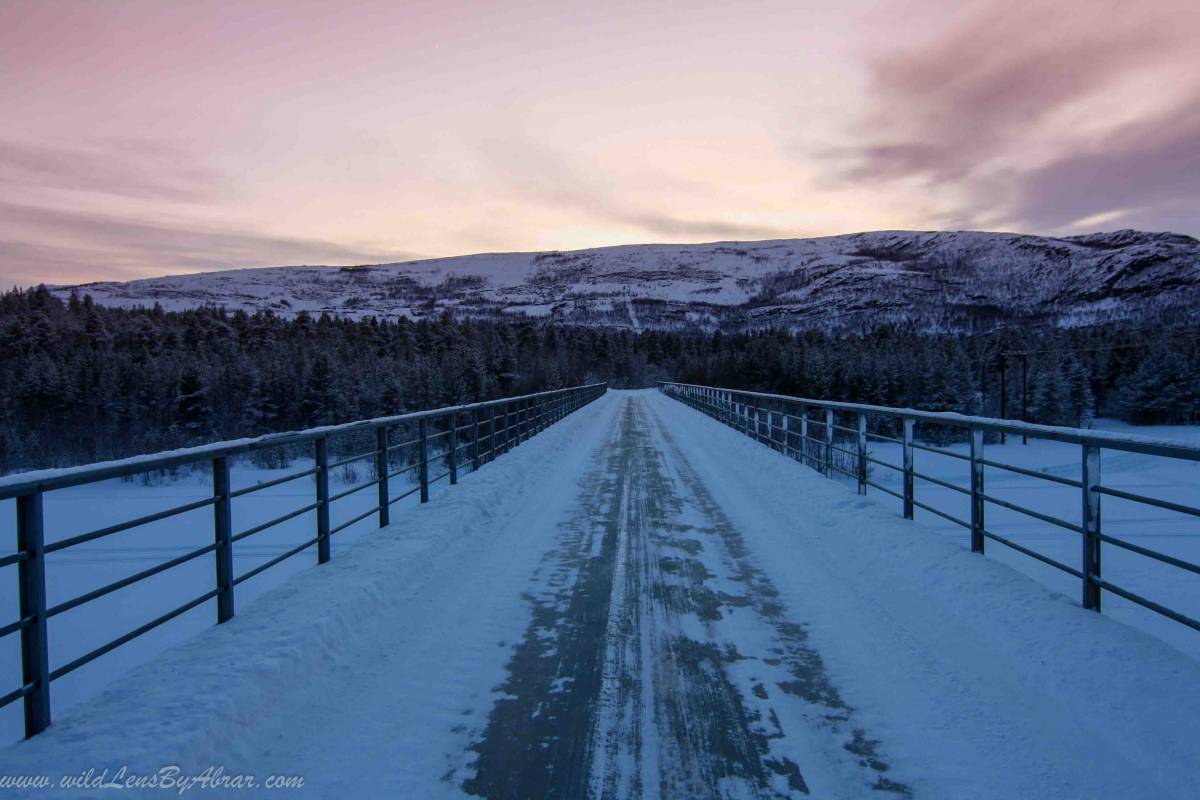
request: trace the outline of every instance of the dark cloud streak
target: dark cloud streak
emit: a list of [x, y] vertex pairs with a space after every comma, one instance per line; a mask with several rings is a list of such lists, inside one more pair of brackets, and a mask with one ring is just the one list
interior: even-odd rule
[[0, 183], [28, 190], [83, 191], [151, 201], [192, 202], [211, 200], [220, 196], [226, 188], [223, 177], [184, 153], [156, 142], [107, 140], [69, 147], [40, 142], [0, 139]]
[[[908, 180], [955, 191], [962, 201], [945, 215], [959, 220], [1000, 220], [1019, 229], [1048, 233], [1101, 214], [1107, 224], [1164, 228], [1169, 223], [1191, 234], [1200, 229], [1200, 81], [1193, 42], [1200, 17], [1191, 1], [1169, 0], [1154, 4], [1132, 4], [1101, 0], [1066, 0], [1053, 4], [988, 0], [924, 47], [889, 52], [870, 60], [873, 106], [862, 127], [874, 134], [861, 144], [835, 152], [837, 184]], [[1058, 134], [1057, 153], [1045, 158], [1046, 139], [1039, 140], [1038, 126], [1070, 104], [1107, 96], [1122, 80], [1147, 68], [1180, 76], [1170, 88], [1180, 99], [1171, 107], [1106, 133]], [[1041, 162], [1026, 168], [1000, 167], [1039, 150]]]
[[292, 264], [354, 264], [409, 260], [418, 256], [411, 253], [383, 253], [310, 238], [276, 236], [257, 232], [160, 221], [142, 221], [89, 212], [53, 209], [28, 205], [0, 202], [0, 281], [19, 284], [75, 282], [84, 274], [115, 274], [131, 278], [153, 274], [220, 270], [241, 267]]

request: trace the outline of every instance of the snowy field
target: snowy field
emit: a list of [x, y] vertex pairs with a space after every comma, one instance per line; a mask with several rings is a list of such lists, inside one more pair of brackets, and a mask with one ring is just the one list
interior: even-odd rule
[[[47, 555], [47, 604], [53, 606], [213, 542], [213, 510], [208, 506]], [[210, 553], [49, 619], [51, 671], [210, 590], [215, 586], [214, 556]], [[210, 471], [205, 467], [174, 478], [160, 478], [147, 485], [139, 480], [111, 480], [46, 493], [44, 501], [46, 539], [49, 543], [212, 496]], [[57, 716], [169, 646], [187, 639], [216, 622], [216, 600], [212, 599], [52, 683], [52, 708]], [[315, 478], [308, 476], [233, 499], [232, 529], [235, 533], [315, 502]], [[234, 576], [238, 576], [316, 536], [315, 510], [234, 543]], [[315, 544], [235, 587], [235, 600], [238, 612], [263, 592], [316, 563]], [[312, 468], [312, 460], [296, 459], [282, 469], [261, 469], [243, 461], [231, 466], [232, 491]], [[378, 502], [373, 484], [331, 504], [331, 528], [367, 510]], [[0, 684], [5, 692], [20, 685], [20, 636], [0, 638]], [[0, 618], [5, 622], [19, 618], [15, 566], [0, 571]], [[331, 470], [330, 493], [335, 494], [372, 478], [368, 462], [358, 462], [356, 471]], [[370, 516], [331, 537], [334, 560], [364, 532], [378, 527], [377, 516]], [[24, 736], [20, 701], [0, 709], [0, 735], [9, 742]], [[0, 528], [5, 542], [14, 542], [15, 500], [0, 501]], [[407, 473], [393, 478], [389, 486], [392, 498], [412, 487]], [[392, 505], [393, 518], [418, 502], [415, 494]], [[442, 490], [444, 479], [430, 488], [433, 495]], [[445, 470], [431, 468], [431, 478]]]
[[[1200, 518], [1104, 495], [1102, 502], [1103, 533], [1194, 564], [1200, 564]], [[1200, 507], [1200, 463], [1105, 449], [1101, 457], [1101, 481], [1104, 486], [1193, 507]], [[1106, 580], [1195, 619], [1200, 619], [1200, 576], [1109, 544], [1102, 544], [1102, 574]], [[986, 466], [985, 493], [1078, 525], [1081, 513], [1080, 489]], [[985, 515], [987, 529], [1073, 568], [1081, 569], [1082, 549], [1080, 535], [989, 502]], [[1081, 470], [1080, 446], [1034, 439], [1023, 445], [1018, 437], [1009, 437], [1007, 444], [986, 444], [986, 459], [1079, 481]], [[1200, 633], [1107, 591], [1102, 598], [1103, 614], [1147, 631], [1200, 661]], [[1081, 593], [1080, 580], [994, 541], [985, 541], [987, 556], [1015, 568], [1078, 602]], [[968, 463], [952, 457], [917, 449], [914, 454], [916, 471], [969, 489]], [[968, 496], [920, 478], [916, 479], [916, 499], [963, 520], [970, 520]], [[1200, 446], [1200, 427], [1168, 426], [1133, 427], [1113, 420], [1098, 420], [1095, 429], [1134, 434]], [[915, 518], [926, 528], [933, 529], [970, 549], [970, 531], [918, 507]], [[874, 441], [868, 446], [872, 457], [896, 465], [902, 464], [901, 445]], [[870, 480], [901, 493], [901, 474], [872, 463]], [[868, 487], [868, 495], [900, 514], [901, 501]], [[970, 452], [966, 443], [945, 447], [964, 456]]]
[[0, 751], [0, 774], [60, 774], [125, 765], [137, 775], [176, 763], [188, 774], [215, 764], [234, 774], [305, 776], [303, 797], [545, 796], [548, 787], [574, 787], [564, 796], [663, 797], [1191, 798], [1200, 761], [1200, 741], [1182, 734], [1200, 714], [1200, 662], [1117, 617], [1083, 612], [1071, 587], [1056, 591], [996, 558], [981, 558], [924, 523], [903, 520], [892, 506], [831, 481], [657, 392], [611, 392], [438, 497], [396, 516], [394, 524], [338, 549], [330, 565], [297, 571], [253, 602], [240, 598], [237, 618], [170, 647], [94, 698], [60, 714], [47, 733]]

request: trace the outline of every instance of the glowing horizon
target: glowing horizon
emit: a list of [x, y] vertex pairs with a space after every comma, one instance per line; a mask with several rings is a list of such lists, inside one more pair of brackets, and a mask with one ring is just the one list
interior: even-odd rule
[[1103, 0], [963, 3], [950, 12], [933, 0], [716, 3], [553, 3], [222, 1], [166, 4], [144, 0], [80, 3], [16, 0], [0, 10], [0, 285], [114, 280], [250, 266], [365, 263], [488, 252], [572, 249], [634, 243], [784, 238], [887, 229], [979, 229], [1061, 234], [1126, 227], [1200, 233], [1200, 3], [1166, 0], [1147, 6]]

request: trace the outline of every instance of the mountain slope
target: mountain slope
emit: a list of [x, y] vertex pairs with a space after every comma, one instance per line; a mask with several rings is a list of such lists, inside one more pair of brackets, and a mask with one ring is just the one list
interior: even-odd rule
[[1193, 315], [1200, 304], [1200, 242], [1186, 235], [1125, 231], [1061, 238], [978, 232], [875, 232], [821, 238], [684, 245], [633, 245], [564, 252], [484, 254], [399, 263], [338, 268], [305, 266], [246, 269], [54, 289], [64, 298], [75, 288], [105, 305], [127, 306], [159, 304], [170, 310], [211, 304], [249, 311], [268, 309], [284, 314], [325, 312], [354, 317], [417, 317], [445, 312], [474, 317], [549, 316], [563, 323], [657, 328], [693, 325], [739, 329], [775, 326], [859, 331], [890, 323], [911, 324], [927, 330], [957, 330], [1014, 321], [1030, 324], [1074, 325], [1166, 314]]

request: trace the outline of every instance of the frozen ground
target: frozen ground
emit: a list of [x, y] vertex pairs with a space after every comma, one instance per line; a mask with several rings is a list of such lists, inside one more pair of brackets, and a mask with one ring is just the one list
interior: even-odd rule
[[[1101, 498], [1104, 533], [1192, 563], [1200, 563], [1200, 518], [1107, 496]], [[1101, 479], [1105, 486], [1194, 507], [1200, 506], [1200, 463], [1108, 450], [1101, 453]], [[1200, 577], [1105, 543], [1102, 547], [1102, 566], [1105, 579], [1196, 619], [1200, 619]], [[985, 470], [985, 491], [1002, 499], [1076, 524], [1080, 519], [1082, 502], [1079, 489], [987, 466]], [[1083, 548], [1078, 534], [990, 503], [985, 510], [987, 529], [1079, 570]], [[987, 459], [1077, 480], [1081, 479], [1081, 447], [1031, 438], [1025, 445], [1015, 436], [1006, 442], [985, 445]], [[1200, 633], [1110, 593], [1104, 593], [1103, 613], [1156, 635], [1200, 661]], [[990, 540], [985, 544], [988, 555], [1071, 597], [1080, 598], [1080, 580]], [[915, 470], [969, 489], [968, 464], [962, 460], [924, 451], [915, 451]], [[920, 500], [961, 519], [970, 519], [968, 497], [952, 490], [918, 478], [915, 493]], [[1193, 426], [1132, 427], [1113, 420], [1098, 420], [1098, 430], [1137, 434], [1181, 443], [1200, 444], [1200, 429]], [[918, 507], [915, 519], [968, 548], [970, 531]], [[898, 465], [903, 461], [899, 445], [873, 441], [869, 447], [874, 458]], [[899, 472], [873, 464], [871, 480], [901, 492]], [[901, 501], [868, 489], [877, 501], [900, 514]], [[966, 456], [970, 449], [963, 443], [945, 448]]]
[[60, 775], [107, 767], [144, 775], [172, 763], [191, 773], [218, 764], [228, 773], [304, 775], [304, 797], [928, 797], [1181, 798], [1194, 796], [1200, 742], [1183, 734], [1200, 714], [1200, 662], [1113, 617], [1083, 612], [1073, 601], [994, 559], [977, 557], [953, 542], [655, 392], [608, 394], [430, 503], [408, 510], [389, 528], [363, 535], [323, 567], [303, 570], [239, 609], [236, 619], [173, 645], [95, 698], [61, 714], [45, 734], [0, 752], [0, 774]]
[[[205, 507], [47, 556], [47, 595], [51, 606], [213, 542], [212, 509]], [[205, 555], [50, 619], [51, 670], [210, 590], [216, 581], [212, 555]], [[137, 481], [113, 480], [46, 493], [44, 502], [47, 542], [51, 542], [212, 496], [211, 477], [206, 470], [158, 480], [149, 486]], [[114, 679], [153, 657], [171, 644], [182, 642], [213, 624], [216, 618], [214, 599], [53, 683], [53, 706], [57, 714], [94, 695]], [[309, 476], [240, 497], [232, 504], [235, 533], [314, 502], [315, 481]], [[315, 512], [309, 512], [234, 544], [234, 575], [239, 575], [315, 536]], [[236, 587], [239, 608], [316, 561], [315, 545]], [[240, 462], [231, 468], [233, 490], [311, 468], [312, 463], [299, 458], [280, 470], [262, 469]], [[331, 504], [331, 525], [358, 515], [377, 502], [373, 485]], [[20, 671], [19, 635], [0, 638], [0, 673], [5, 691], [16, 687]], [[8, 567], [0, 584], [0, 620], [19, 619], [15, 567]], [[20, 702], [0, 709], [0, 735], [8, 742], [24, 736]], [[335, 559], [359, 536], [379, 524], [373, 515], [331, 538]], [[371, 478], [369, 468], [360, 463], [356, 473], [334, 470], [331, 492], [339, 492]], [[0, 501], [0, 527], [11, 547], [15, 500]], [[408, 489], [407, 474], [391, 479], [392, 497]], [[395, 504], [393, 514], [416, 503], [415, 495]], [[443, 489], [444, 481], [433, 488], [434, 496]]]

